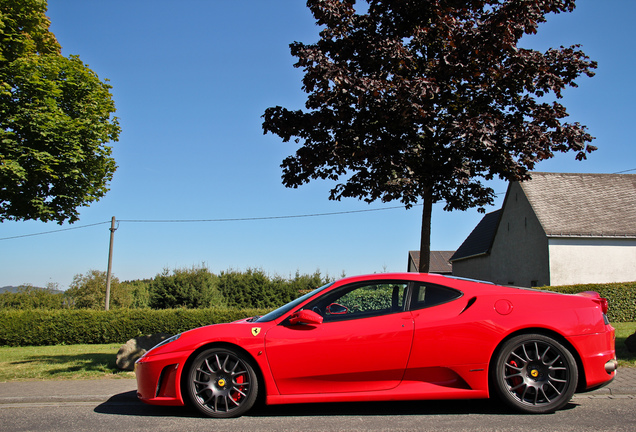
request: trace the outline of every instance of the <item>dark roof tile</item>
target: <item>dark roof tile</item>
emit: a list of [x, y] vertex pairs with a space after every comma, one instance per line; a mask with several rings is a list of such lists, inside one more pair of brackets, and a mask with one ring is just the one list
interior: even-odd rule
[[479, 223], [462, 244], [451, 258], [451, 261], [462, 259], [485, 254], [489, 252], [491, 247], [501, 214], [501, 209], [485, 215]]
[[570, 173], [532, 173], [532, 180], [519, 183], [535, 212], [547, 236], [614, 237], [636, 237], [636, 174], [592, 174]]

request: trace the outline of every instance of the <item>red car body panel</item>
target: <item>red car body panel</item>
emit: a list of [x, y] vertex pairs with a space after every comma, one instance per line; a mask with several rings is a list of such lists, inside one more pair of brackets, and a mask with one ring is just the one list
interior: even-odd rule
[[[408, 273], [362, 276], [340, 280], [269, 322], [252, 322], [246, 319], [232, 323], [212, 325], [184, 332], [177, 340], [150, 350], [135, 366], [139, 398], [145, 402], [158, 405], [184, 405], [181, 384], [188, 362], [199, 349], [215, 345], [223, 345], [241, 350], [252, 359], [259, 371], [267, 404], [318, 402], [480, 398], [489, 398], [489, 370], [498, 347], [505, 339], [522, 332], [545, 333], [557, 338], [570, 347], [580, 366], [579, 390], [590, 389], [611, 381], [615, 372], [606, 372], [605, 365], [614, 358], [614, 329], [604, 321], [601, 300], [593, 295], [568, 295], [500, 286], [433, 275]], [[313, 325], [289, 325], [289, 316], [320, 296], [326, 295], [343, 286], [365, 281], [419, 281], [458, 290], [458, 298], [430, 307], [407, 310], [372, 317], [329, 322]]]
[[[279, 391], [282, 395], [371, 391], [386, 390], [394, 388], [400, 384], [408, 361], [413, 337], [413, 322], [410, 312], [400, 313], [358, 320], [325, 323], [312, 329], [307, 326], [275, 326], [268, 331], [266, 337], [266, 348], [270, 367]], [[364, 362], [359, 361], [363, 352]]]

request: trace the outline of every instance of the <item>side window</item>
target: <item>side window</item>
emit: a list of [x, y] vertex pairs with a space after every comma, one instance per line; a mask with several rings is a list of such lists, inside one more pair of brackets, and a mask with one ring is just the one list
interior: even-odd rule
[[421, 309], [446, 303], [461, 297], [463, 293], [454, 289], [438, 285], [422, 283], [414, 286], [413, 294], [411, 302], [411, 309]]
[[352, 319], [376, 316], [403, 311], [408, 284], [404, 282], [386, 283], [376, 283], [372, 282], [347, 286], [326, 295], [307, 305], [306, 308], [318, 313], [323, 316], [325, 321], [332, 321]]

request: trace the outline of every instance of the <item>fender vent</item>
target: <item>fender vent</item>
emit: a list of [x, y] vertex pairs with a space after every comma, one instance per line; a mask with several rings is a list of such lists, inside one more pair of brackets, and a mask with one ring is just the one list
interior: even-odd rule
[[465, 307], [460, 313], [460, 315], [462, 314], [473, 305], [476, 301], [476, 297], [473, 297], [469, 299], [466, 306]]

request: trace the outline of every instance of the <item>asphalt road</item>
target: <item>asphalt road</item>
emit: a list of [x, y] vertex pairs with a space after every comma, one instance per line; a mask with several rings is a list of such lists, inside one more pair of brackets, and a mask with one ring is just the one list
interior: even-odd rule
[[613, 389], [605, 389], [589, 394], [577, 395], [565, 409], [549, 415], [519, 415], [491, 401], [429, 401], [380, 403], [312, 404], [262, 407], [238, 419], [223, 420], [203, 418], [185, 408], [179, 407], [155, 407], [142, 404], [136, 399], [135, 380], [54, 381], [15, 383], [0, 383], [0, 431], [109, 431], [200, 431], [205, 430], [234, 431], [376, 431], [382, 430], [411, 431], [596, 431], [636, 431], [636, 397], [631, 390], [633, 376], [624, 377], [629, 385], [617, 386]]

